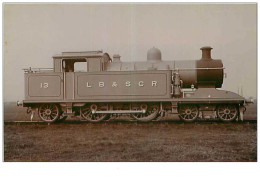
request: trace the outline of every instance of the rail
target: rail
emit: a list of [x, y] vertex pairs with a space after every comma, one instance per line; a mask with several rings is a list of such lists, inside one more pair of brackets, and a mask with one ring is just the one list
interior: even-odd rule
[[24, 70], [25, 73], [33, 73], [44, 72], [48, 71], [47, 72], [55, 70], [52, 68], [30, 68], [32, 67], [23, 69], [21, 70]]

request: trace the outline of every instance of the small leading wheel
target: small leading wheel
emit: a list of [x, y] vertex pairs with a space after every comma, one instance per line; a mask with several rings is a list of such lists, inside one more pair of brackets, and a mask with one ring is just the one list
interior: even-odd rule
[[109, 118], [109, 115], [108, 114], [92, 113], [94, 111], [106, 111], [108, 109], [107, 106], [108, 105], [100, 104], [92, 104], [90, 105], [86, 105], [82, 107], [81, 107], [80, 111], [81, 109], [81, 116], [86, 120], [90, 122], [99, 122], [105, 120]]
[[192, 122], [196, 120], [199, 114], [199, 110], [197, 106], [195, 105], [181, 105], [178, 110], [179, 114], [179, 118], [184, 121], [187, 122]]
[[57, 120], [59, 118], [60, 114], [60, 110], [58, 105], [56, 104], [43, 104], [41, 105], [40, 105], [38, 113], [39, 113], [39, 117], [42, 118], [40, 119], [46, 122], [53, 122]]
[[132, 109], [135, 110], [145, 110], [146, 112], [144, 113], [132, 114], [132, 117], [137, 120], [143, 122], [147, 122], [151, 121], [157, 117], [159, 112], [159, 105], [157, 104], [135, 104], [137, 105], [132, 105]]
[[238, 109], [235, 105], [229, 104], [231, 105], [221, 105], [217, 107], [217, 115], [221, 121], [222, 120], [224, 122], [228, 122], [232, 121], [236, 119], [238, 115]]

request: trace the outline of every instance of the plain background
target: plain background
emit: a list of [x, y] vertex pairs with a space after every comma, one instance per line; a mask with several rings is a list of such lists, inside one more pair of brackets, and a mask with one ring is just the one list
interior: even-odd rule
[[146, 53], [153, 45], [161, 50], [163, 60], [196, 60], [201, 58], [200, 47], [205, 46], [213, 46], [212, 59], [222, 59], [227, 75], [222, 89], [229, 90], [238, 93], [238, 89], [243, 89], [243, 95], [247, 98], [251, 96], [256, 98], [257, 47], [256, 4], [150, 4], [54, 4], [5, 4], [3, 10], [4, 20], [3, 24], [4, 36], [4, 101], [11, 101], [24, 100], [24, 82], [22, 69], [32, 67], [41, 68], [52, 67], [52, 56], [65, 51], [71, 51], [102, 50], [109, 53], [111, 57], [115, 54], [121, 54], [121, 61], [146, 61]]

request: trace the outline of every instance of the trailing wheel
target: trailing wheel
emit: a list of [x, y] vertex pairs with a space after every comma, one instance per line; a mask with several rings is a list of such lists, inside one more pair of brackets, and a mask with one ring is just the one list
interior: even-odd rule
[[195, 105], [181, 105], [178, 110], [179, 116], [180, 119], [186, 122], [192, 122], [196, 120], [199, 114], [199, 110], [197, 106]]
[[228, 122], [232, 121], [236, 119], [238, 115], [238, 109], [236, 105], [229, 104], [231, 105], [219, 105], [217, 108], [217, 115], [220, 120], [224, 122]]
[[104, 113], [100, 114], [101, 113], [94, 113], [97, 111], [107, 111], [108, 109], [107, 105], [103, 104], [92, 104], [90, 105], [86, 105], [82, 107], [81, 106], [80, 112], [81, 110], [81, 116], [86, 120], [90, 122], [99, 122], [105, 120], [107, 120], [109, 117], [109, 115]]
[[59, 120], [60, 113], [60, 109], [58, 105], [56, 104], [43, 104], [39, 106], [39, 112], [38, 110], [39, 116], [40, 117], [42, 121], [49, 122], [53, 122], [57, 120], [58, 118]]
[[132, 110], [143, 110], [145, 113], [132, 114], [132, 117], [137, 120], [143, 122], [147, 122], [151, 121], [157, 117], [159, 112], [159, 105], [157, 104], [133, 104], [132, 106]]

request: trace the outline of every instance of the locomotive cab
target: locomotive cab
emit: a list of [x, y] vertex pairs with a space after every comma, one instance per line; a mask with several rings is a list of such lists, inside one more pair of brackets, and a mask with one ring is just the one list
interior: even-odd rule
[[107, 53], [103, 53], [102, 51], [85, 51], [83, 52], [64, 52], [60, 55], [53, 56], [54, 66], [54, 71], [57, 72], [74, 72], [74, 68], [77, 71], [79, 71], [74, 67], [79, 67], [80, 71], [87, 72], [95, 72], [104, 71], [108, 63], [111, 62], [111, 59]]

